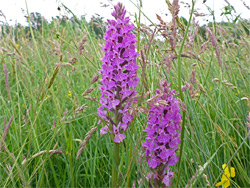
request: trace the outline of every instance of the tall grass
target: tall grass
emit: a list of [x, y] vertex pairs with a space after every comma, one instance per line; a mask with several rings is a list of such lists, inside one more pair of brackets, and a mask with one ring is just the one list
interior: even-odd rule
[[[99, 131], [93, 133], [78, 159], [76, 159], [78, 150], [88, 131], [97, 126], [98, 119], [96, 115], [96, 110], [99, 105], [95, 100], [100, 100], [99, 81], [91, 85], [91, 80], [101, 66], [103, 40], [99, 39], [84, 20], [70, 21], [55, 20], [50, 23], [43, 21], [40, 30], [30, 27], [31, 36], [26, 33], [23, 27], [11, 27], [8, 33], [3, 30], [0, 42], [0, 56], [1, 60], [0, 73], [0, 139], [0, 187], [7, 187], [34, 186], [41, 187], [110, 187], [112, 156], [112, 147], [109, 136], [101, 137]], [[191, 22], [183, 48], [177, 56], [171, 59], [171, 66], [166, 62], [171, 48], [168, 38], [161, 40], [151, 36], [158, 36], [165, 32], [143, 27], [138, 16], [135, 25], [139, 27], [137, 32], [140, 42], [137, 49], [141, 49], [142, 54], [138, 59], [138, 64], [144, 65], [144, 69], [139, 73], [145, 82], [140, 84], [138, 90], [144, 93], [139, 101], [141, 106], [146, 105], [142, 102], [151, 97], [158, 84], [158, 80], [163, 77], [173, 84], [170, 86], [178, 91], [178, 84], [182, 85], [183, 102], [182, 106], [186, 113], [185, 134], [183, 138], [183, 150], [178, 187], [213, 187], [220, 179], [223, 171], [222, 164], [228, 164], [236, 169], [236, 177], [231, 179], [232, 187], [250, 187], [250, 144], [249, 127], [246, 126], [248, 114], [250, 110], [250, 82], [249, 57], [250, 39], [241, 24], [235, 24], [233, 28], [229, 26], [221, 26], [215, 23], [215, 28], [210, 28], [211, 35], [206, 31], [207, 40], [198, 34], [191, 37], [195, 32], [196, 25]], [[126, 143], [120, 145], [119, 186], [135, 186], [148, 187], [146, 175], [149, 170], [143, 159], [143, 152], [140, 143], [145, 139], [142, 131], [146, 125], [146, 114], [140, 113], [127, 133]], [[180, 26], [187, 28], [183, 22], [177, 26], [179, 33], [175, 39], [177, 53], [180, 49], [183, 35]], [[208, 40], [207, 49], [199, 55], [201, 45]], [[81, 94], [88, 88], [95, 89], [85, 97]], [[85, 46], [80, 56], [79, 49], [81, 45]], [[174, 177], [173, 188], [177, 183], [177, 176]], [[80, 43], [86, 36], [86, 43]], [[238, 31], [240, 37], [232, 33]], [[192, 41], [192, 46], [188, 45], [188, 41]], [[178, 81], [178, 73], [182, 75]], [[168, 28], [172, 23], [166, 23]], [[177, 166], [175, 172], [176, 176], [178, 172]]]

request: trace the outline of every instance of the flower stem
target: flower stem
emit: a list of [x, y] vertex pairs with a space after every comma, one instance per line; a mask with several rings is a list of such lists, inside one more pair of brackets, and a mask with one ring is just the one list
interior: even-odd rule
[[114, 157], [113, 161], [112, 170], [112, 174], [111, 187], [117, 187], [118, 175], [119, 158], [119, 143], [115, 143], [114, 141], [113, 148], [113, 157]]

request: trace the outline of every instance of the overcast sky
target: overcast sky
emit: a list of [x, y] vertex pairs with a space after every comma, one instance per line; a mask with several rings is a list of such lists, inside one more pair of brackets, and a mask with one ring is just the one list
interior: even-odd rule
[[[118, 0], [54, 0], [27, 0], [29, 12], [38, 12], [42, 14], [46, 19], [50, 20], [52, 17], [59, 16], [66, 14], [62, 8], [61, 12], [56, 9], [63, 3], [70, 9], [78, 16], [82, 15], [86, 15], [87, 21], [96, 13], [105, 18], [103, 19], [111, 18], [111, 8], [113, 8], [112, 4], [116, 4]], [[0, 0], [0, 9], [4, 13], [9, 24], [13, 24], [17, 23], [26, 24], [26, 20], [24, 16], [26, 15], [26, 9], [25, 0]], [[142, 0], [143, 4], [142, 10], [152, 21], [157, 22], [155, 14], [157, 13], [167, 22], [171, 20], [167, 5], [164, 0]], [[210, 7], [211, 9], [215, 11], [216, 19], [217, 21], [226, 20], [225, 16], [220, 16], [224, 6], [228, 4], [223, 0], [207, 0], [203, 5], [203, 0], [196, 0], [196, 4], [195, 9], [202, 13], [210, 14], [206, 6]], [[243, 0], [228, 0], [234, 7], [237, 13], [237, 15], [241, 13], [241, 17], [246, 18], [250, 18], [250, 11], [243, 4]], [[138, 14], [138, 10], [131, 2], [131, 1], [137, 4], [137, 0], [120, 0], [125, 6], [128, 12], [132, 15], [134, 15], [136, 11]], [[186, 18], [190, 17], [189, 16], [189, 11], [187, 7], [185, 7], [187, 3], [191, 4], [191, 0], [183, 0], [179, 2], [181, 6], [180, 15]], [[206, 23], [208, 21], [212, 21], [212, 16], [207, 16], [198, 19], [199, 23], [202, 24]], [[245, 0], [246, 4], [250, 6], [250, 0]], [[142, 20], [143, 23], [148, 23], [144, 17]], [[4, 19], [1, 15], [0, 21], [4, 21]], [[104, 5], [108, 5], [107, 7], [103, 7]], [[70, 17], [72, 16], [68, 15]]]

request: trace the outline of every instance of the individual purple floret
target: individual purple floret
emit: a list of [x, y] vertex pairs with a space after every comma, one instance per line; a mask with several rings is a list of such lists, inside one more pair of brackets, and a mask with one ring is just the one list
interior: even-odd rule
[[104, 37], [106, 43], [103, 47], [104, 55], [102, 59], [102, 68], [99, 72], [102, 76], [100, 89], [101, 91], [101, 96], [100, 101], [101, 105], [98, 109], [98, 115], [109, 123], [101, 129], [101, 135], [105, 134], [108, 132], [114, 134], [114, 142], [118, 143], [122, 142], [127, 135], [120, 133], [128, 129], [128, 125], [132, 122], [133, 116], [129, 112], [130, 107], [131, 109], [132, 104], [136, 102], [135, 96], [137, 92], [135, 90], [139, 80], [136, 72], [139, 67], [136, 64], [136, 59], [138, 54], [135, 50], [136, 37], [132, 32], [134, 25], [129, 23], [129, 17], [125, 17], [126, 10], [122, 4], [118, 3], [114, 8], [116, 8], [112, 14], [115, 18], [115, 20], [108, 20], [107, 30]]
[[179, 158], [176, 154], [176, 152], [180, 143], [180, 133], [177, 131], [181, 131], [181, 124], [180, 126], [181, 116], [178, 101], [174, 96], [175, 90], [170, 90], [170, 82], [168, 85], [167, 81], [163, 82], [160, 81], [159, 85], [159, 89], [156, 90], [156, 94], [152, 101], [149, 104], [149, 108], [148, 125], [144, 131], [147, 133], [146, 137], [146, 141], [144, 141], [143, 145], [145, 149], [145, 155], [147, 162], [153, 173], [150, 173], [150, 178], [152, 178], [155, 185], [161, 185], [162, 181], [166, 186], [170, 186], [171, 182], [170, 181], [174, 174], [169, 167], [177, 164]]

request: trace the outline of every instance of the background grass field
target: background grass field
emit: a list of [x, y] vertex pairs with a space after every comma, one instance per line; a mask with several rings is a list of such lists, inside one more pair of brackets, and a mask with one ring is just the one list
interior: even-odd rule
[[[2, 25], [0, 36], [0, 136], [0, 187], [21, 187], [108, 187], [110, 183], [112, 158], [112, 143], [108, 135], [101, 137], [99, 131], [102, 124], [97, 124], [98, 120], [96, 112], [99, 104], [93, 100], [99, 100], [100, 94], [99, 88], [100, 80], [91, 85], [91, 80], [101, 67], [102, 47], [105, 41], [100, 36], [105, 28], [105, 23], [92, 20], [90, 24], [83, 19], [78, 19], [72, 15], [72, 19], [58, 18], [50, 22], [43, 20], [37, 21], [30, 21], [30, 27]], [[186, 39], [180, 27], [187, 28], [187, 24], [184, 19], [180, 19], [181, 23], [178, 27], [178, 34], [175, 39], [176, 47], [171, 54], [177, 54], [175, 58], [170, 59], [171, 65], [167, 61], [171, 52], [169, 38], [161, 37], [162, 31], [158, 31], [159, 25], [153, 25], [149, 28], [141, 24], [139, 15], [135, 22], [136, 28], [134, 32], [139, 40], [137, 51], [143, 54], [138, 57], [138, 64], [144, 69], [140, 69], [138, 75], [141, 79], [138, 91], [142, 94], [138, 106], [146, 106], [144, 101], [154, 94], [159, 79], [166, 79], [170, 82], [172, 88], [178, 90], [178, 71], [177, 57], [183, 37], [185, 41], [181, 59], [181, 80], [186, 111], [186, 117], [183, 154], [181, 162], [180, 175], [178, 186], [183, 187], [211, 187], [221, 180], [222, 171], [222, 164], [228, 164], [236, 169], [236, 177], [231, 179], [231, 187], [250, 187], [250, 144], [249, 127], [247, 127], [247, 117], [250, 110], [250, 50], [249, 23], [239, 18], [235, 21], [230, 19], [226, 24], [213, 22], [208, 26], [196, 26], [192, 21]], [[143, 130], [146, 126], [147, 114], [139, 113], [130, 127], [126, 140], [121, 146], [120, 151], [121, 163], [120, 167], [119, 183], [120, 187], [131, 186], [135, 181], [136, 187], [148, 187], [148, 183], [145, 177], [149, 170], [143, 159], [139, 162], [143, 154], [141, 144], [145, 137]], [[76, 159], [80, 143], [85, 137], [87, 132], [97, 126], [98, 130], [93, 133], [81, 155]], [[176, 184], [178, 172], [177, 167], [173, 167], [175, 177], [172, 183], [173, 188]], [[95, 88], [89, 95], [82, 96], [83, 91], [90, 88]], [[201, 45], [208, 41], [205, 45], [206, 50], [201, 54]], [[210, 28], [212, 35], [205, 29]], [[167, 27], [173, 23], [166, 23]], [[213, 36], [217, 38], [216, 43]]]

